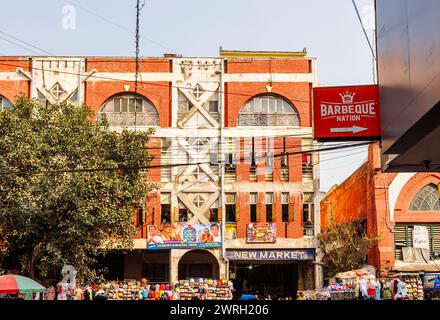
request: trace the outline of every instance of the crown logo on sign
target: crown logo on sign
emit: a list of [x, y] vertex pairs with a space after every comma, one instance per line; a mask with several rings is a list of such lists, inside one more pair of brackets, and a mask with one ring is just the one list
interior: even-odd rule
[[342, 103], [345, 104], [352, 104], [354, 99], [354, 95], [355, 97], [356, 93], [351, 93], [348, 91], [347, 91], [343, 93], [339, 93], [340, 97], [341, 95]]

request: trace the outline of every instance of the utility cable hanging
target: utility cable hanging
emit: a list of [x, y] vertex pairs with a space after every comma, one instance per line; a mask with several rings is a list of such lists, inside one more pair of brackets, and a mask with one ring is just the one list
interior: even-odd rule
[[372, 55], [375, 61], [376, 61], [376, 58], [373, 47], [368, 37], [366, 30], [364, 26], [359, 12], [357, 6], [355, 2], [355, 0], [352, 0], [352, 3], [356, 12], [358, 18], [364, 33], [366, 39], [370, 48]]

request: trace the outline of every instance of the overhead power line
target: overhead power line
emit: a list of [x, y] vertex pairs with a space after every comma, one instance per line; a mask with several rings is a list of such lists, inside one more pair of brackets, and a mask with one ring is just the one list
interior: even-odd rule
[[[31, 47], [45, 53], [49, 55], [55, 55], [55, 54], [45, 50], [30, 43], [20, 39], [10, 34], [0, 30], [0, 33], [18, 41]], [[23, 47], [21, 47], [27, 50], [29, 50]], [[33, 52], [35, 51], [30, 51]]]
[[367, 42], [369, 46], [373, 57], [376, 62], [376, 55], [375, 55], [373, 47], [369, 39], [365, 28], [363, 24], [362, 19], [358, 10], [357, 5], [355, 2], [355, 0], [352, 0], [352, 3], [356, 12], [359, 22], [361, 26]]
[[[95, 12], [85, 7], [80, 5], [76, 2], [71, 0], [64, 0], [64, 2], [71, 4], [92, 15], [100, 19], [121, 29], [133, 34], [135, 31], [110, 19]], [[142, 38], [151, 43], [161, 47], [165, 49], [170, 50], [174, 52], [175, 50], [169, 47], [168, 47], [161, 43], [145, 36], [142, 36]]]
[[6, 38], [0, 36], [0, 40], [1, 39], [12, 44], [22, 48], [23, 49], [24, 49], [37, 55], [41, 55], [39, 53], [33, 50], [26, 48], [26, 47], [15, 42]]
[[149, 166], [124, 166], [101, 168], [72, 169], [50, 170], [33, 170], [11, 171], [0, 171], [0, 175], [11, 175], [32, 174], [47, 174], [70, 173], [94, 172], [109, 171], [124, 171], [150, 169], [156, 168], [171, 167], [194, 165], [207, 164], [211, 162], [198, 162], [191, 164], [186, 163], [174, 164], [148, 165]]
[[[214, 163], [210, 161], [204, 162], [185, 163], [173, 164], [162, 164], [158, 165], [138, 166], [122, 166], [106, 168], [93, 168], [71, 169], [49, 170], [33, 170], [11, 171], [0, 171], [0, 175], [10, 175], [33, 174], [49, 174], [70, 173], [93, 172], [107, 171], [132, 170], [139, 170], [146, 169], [161, 168], [183, 166], [206, 164], [217, 164], [223, 165], [227, 163], [220, 162]], [[289, 152], [278, 154], [269, 154], [264, 156], [260, 156], [256, 157], [257, 160], [268, 158], [280, 157], [288, 155], [303, 154], [315, 152], [323, 152], [331, 150], [343, 149], [352, 147], [372, 144], [372, 142], [363, 142], [363, 143], [325, 148], [298, 151], [296, 152]], [[249, 157], [243, 157], [238, 159], [244, 161], [249, 159]]]

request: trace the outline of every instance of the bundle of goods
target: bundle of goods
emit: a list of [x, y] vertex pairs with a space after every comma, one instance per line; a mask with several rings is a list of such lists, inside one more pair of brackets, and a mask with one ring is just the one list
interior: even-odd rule
[[302, 300], [328, 300], [331, 296], [330, 297], [330, 292], [326, 291], [308, 290], [304, 291], [298, 291], [297, 295], [297, 299], [301, 299], [299, 298], [301, 295], [305, 298]]
[[140, 282], [132, 280], [126, 280], [123, 282], [110, 282], [105, 285], [106, 290], [107, 298], [113, 300], [138, 300], [138, 292], [142, 289]]
[[407, 295], [404, 299], [411, 300], [423, 300], [424, 295], [423, 292], [423, 285], [421, 280], [419, 276], [403, 276], [403, 281], [406, 283]]
[[322, 298], [318, 300], [323, 300], [325, 297], [326, 300], [330, 298], [332, 300], [351, 300], [355, 299], [355, 293], [353, 289], [351, 287], [343, 285], [330, 285], [330, 286], [315, 290], [322, 296], [320, 297]]
[[228, 300], [232, 299], [232, 282], [225, 280], [201, 279], [194, 279], [192, 278], [188, 280], [179, 280], [179, 287], [180, 299], [183, 300], [205, 299], [210, 300]]

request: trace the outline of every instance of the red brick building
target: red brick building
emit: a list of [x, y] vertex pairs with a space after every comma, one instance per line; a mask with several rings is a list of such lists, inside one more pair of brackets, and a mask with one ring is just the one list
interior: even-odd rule
[[[333, 222], [365, 221], [368, 237], [379, 236], [378, 244], [369, 251], [368, 262], [378, 268], [380, 272], [399, 271], [405, 272], [420, 271], [439, 271], [436, 260], [440, 259], [440, 206], [438, 185], [440, 184], [440, 173], [381, 173], [380, 150], [377, 144], [369, 147], [368, 160], [348, 178], [342, 183], [332, 188], [321, 202], [321, 224], [322, 230], [326, 229], [333, 218]], [[422, 226], [427, 228], [429, 247], [425, 253], [420, 253], [418, 248], [414, 248], [413, 237], [414, 226]]]
[[[148, 148], [154, 156], [153, 164], [188, 164], [174, 167], [150, 169], [147, 179], [160, 185], [159, 189], [146, 196], [146, 205], [133, 217], [137, 232], [132, 253], [110, 257], [114, 276], [129, 278], [147, 277], [153, 281], [170, 281], [190, 277], [232, 278], [240, 292], [245, 278], [260, 290], [293, 296], [297, 289], [313, 288], [321, 283], [321, 272], [315, 257], [317, 225], [319, 179], [318, 154], [306, 151], [316, 148], [312, 138], [311, 111], [312, 87], [317, 84], [315, 59], [308, 58], [305, 52], [259, 52], [221, 51], [220, 58], [188, 58], [184, 57], [140, 58], [137, 94], [134, 83], [135, 60], [127, 57], [0, 57], [0, 87], [1, 107], [9, 107], [18, 93], [38, 99], [43, 103], [67, 101], [89, 105], [100, 117], [105, 114], [113, 129], [147, 130], [152, 127], [156, 130]], [[190, 225], [214, 225], [221, 226], [221, 245], [203, 249], [150, 247], [149, 226], [155, 226], [165, 234], [164, 227], [184, 228]], [[256, 240], [248, 237], [253, 228], [267, 231], [269, 235]]]

